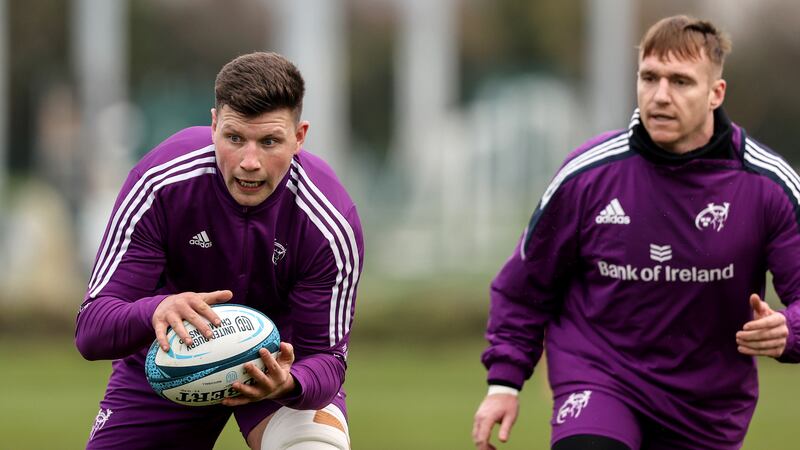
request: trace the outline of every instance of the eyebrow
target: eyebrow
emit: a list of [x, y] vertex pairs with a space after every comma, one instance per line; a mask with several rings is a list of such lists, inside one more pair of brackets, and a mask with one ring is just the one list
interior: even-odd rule
[[654, 69], [639, 69], [639, 75], [649, 75], [661, 77], [674, 78], [683, 78], [693, 80], [697, 79], [692, 75], [685, 72], [675, 71], [671, 71], [664, 73], [658, 71]]

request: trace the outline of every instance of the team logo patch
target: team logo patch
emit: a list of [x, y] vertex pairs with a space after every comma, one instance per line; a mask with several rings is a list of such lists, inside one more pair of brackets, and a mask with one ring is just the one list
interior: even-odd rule
[[108, 409], [104, 411], [101, 407], [96, 417], [90, 433], [89, 440], [93, 439], [94, 435], [101, 429], [102, 429], [108, 420], [112, 413], [112, 410]]
[[716, 205], [712, 202], [696, 216], [695, 223], [698, 230], [714, 229], [718, 232], [722, 229], [728, 217], [730, 202], [725, 202], [721, 205]]
[[567, 418], [578, 418], [583, 409], [587, 407], [592, 391], [590, 390], [583, 390], [585, 391], [572, 393], [565, 401], [559, 409], [556, 419], [557, 424], [563, 424]]
[[283, 259], [286, 253], [286, 249], [285, 246], [274, 240], [274, 248], [272, 257], [272, 261], [275, 266], [282, 259]]

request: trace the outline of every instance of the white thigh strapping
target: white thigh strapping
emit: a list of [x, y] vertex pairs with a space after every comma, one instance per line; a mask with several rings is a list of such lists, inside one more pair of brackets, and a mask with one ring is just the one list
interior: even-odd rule
[[348, 425], [342, 412], [335, 405], [331, 404], [320, 410], [298, 410], [287, 407], [283, 407], [274, 413], [264, 431], [261, 444], [261, 450], [350, 450]]

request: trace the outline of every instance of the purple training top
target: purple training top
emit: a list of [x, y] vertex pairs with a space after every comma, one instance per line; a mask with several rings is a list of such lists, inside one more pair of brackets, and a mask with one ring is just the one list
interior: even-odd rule
[[[166, 296], [186, 291], [205, 292], [226, 289], [233, 291], [232, 303], [246, 304], [267, 314], [277, 324], [283, 340], [293, 344], [297, 358], [290, 371], [302, 387], [302, 394], [279, 402], [259, 401], [269, 413], [283, 404], [299, 409], [318, 409], [330, 403], [340, 392], [346, 368], [347, 347], [355, 307], [356, 289], [363, 262], [363, 237], [356, 207], [328, 165], [305, 150], [296, 155], [284, 180], [262, 204], [254, 207], [241, 207], [230, 195], [217, 168], [210, 127], [193, 127], [179, 132], [151, 151], [133, 168], [119, 194], [99, 250], [86, 295], [77, 318], [76, 345], [86, 359], [116, 359], [107, 393], [123, 389], [130, 394], [130, 401], [157, 396], [146, 382], [143, 366], [144, 354], [156, 336], [150, 321], [155, 308]], [[154, 410], [153, 421], [162, 419]]]
[[483, 357], [490, 383], [522, 387], [546, 347], [550, 385], [557, 396], [585, 387], [612, 395], [661, 424], [694, 439], [698, 445], [716, 448], [742, 441], [756, 404], [758, 388], [755, 358], [738, 353], [735, 335], [752, 316], [749, 300], [750, 293], [764, 294], [766, 270], [772, 272], [777, 293], [784, 304], [790, 333], [782, 362], [800, 362], [800, 278], [800, 178], [785, 161], [731, 123], [718, 110], [713, 149], [670, 161], [667, 152], [655, 150], [635, 113], [630, 130], [601, 135], [569, 155], [544, 194], [517, 248], [492, 283], [490, 317], [486, 336], [490, 344]]

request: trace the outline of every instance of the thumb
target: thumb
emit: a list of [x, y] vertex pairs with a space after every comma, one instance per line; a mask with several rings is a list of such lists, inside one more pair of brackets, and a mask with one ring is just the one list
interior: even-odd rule
[[767, 316], [771, 314], [771, 311], [769, 307], [766, 302], [762, 301], [757, 293], [750, 296], [750, 304], [754, 312], [755, 319], [759, 319]]
[[219, 290], [203, 294], [203, 299], [206, 303], [210, 305], [227, 302], [232, 299], [233, 295], [232, 291], [228, 290]]

